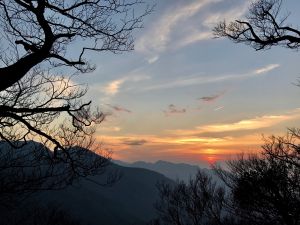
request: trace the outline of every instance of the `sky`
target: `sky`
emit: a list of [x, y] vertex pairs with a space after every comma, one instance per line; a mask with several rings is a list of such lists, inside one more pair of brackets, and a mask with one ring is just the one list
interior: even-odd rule
[[[212, 29], [219, 21], [243, 18], [247, 12], [250, 1], [240, 0], [162, 0], [148, 2], [156, 4], [154, 12], [144, 19], [144, 28], [135, 31], [135, 50], [121, 54], [105, 53], [91, 55], [91, 61], [98, 67], [93, 73], [77, 76], [73, 82], [86, 83], [89, 87], [88, 97], [108, 115], [103, 123], [99, 126], [96, 134], [97, 140], [101, 142], [103, 149], [113, 151], [112, 158], [130, 162], [141, 160], [148, 161], [165, 160], [175, 162], [183, 162], [206, 166], [217, 161], [227, 160], [238, 154], [259, 152], [263, 143], [263, 136], [284, 135], [289, 127], [298, 127], [300, 119], [300, 87], [295, 85], [299, 77], [299, 52], [278, 47], [265, 51], [256, 51], [248, 46], [234, 43], [224, 38], [219, 39], [213, 38]], [[300, 16], [296, 9], [300, 8], [300, 1], [285, 0], [282, 9], [283, 14], [292, 13], [288, 19], [289, 24], [299, 25]]]

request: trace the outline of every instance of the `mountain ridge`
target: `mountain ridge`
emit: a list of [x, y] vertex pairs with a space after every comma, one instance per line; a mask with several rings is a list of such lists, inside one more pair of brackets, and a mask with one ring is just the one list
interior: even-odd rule
[[[123, 225], [144, 224], [155, 217], [156, 213], [153, 205], [159, 199], [159, 194], [156, 186], [158, 182], [164, 182], [173, 183], [172, 180], [157, 172], [141, 168], [135, 168], [125, 167], [112, 163], [105, 168], [105, 173], [87, 177], [91, 180], [80, 178], [70, 186], [61, 190], [44, 191], [36, 193], [19, 207], [19, 211], [22, 211], [22, 207], [28, 207], [30, 201], [45, 205], [56, 205], [63, 210], [79, 221], [81, 221], [85, 224], [97, 225], [98, 224], [117, 225], [121, 224]], [[111, 186], [101, 186], [100, 184], [105, 183], [109, 175], [116, 172], [122, 174], [121, 179]], [[30, 151], [34, 152], [33, 146], [39, 146], [43, 149], [43, 146], [35, 143], [31, 143], [32, 147], [28, 146], [22, 152], [22, 149], [17, 150], [21, 153], [25, 153], [30, 156], [31, 161], [35, 154], [30, 154]], [[45, 149], [49, 155], [47, 147], [40, 151], [46, 154]], [[91, 156], [102, 157], [97, 155], [90, 154]]]
[[152, 162], [138, 161], [130, 163], [121, 161], [119, 160], [113, 160], [113, 162], [119, 165], [127, 167], [139, 168], [143, 168], [151, 170], [160, 173], [173, 180], [182, 180], [186, 182], [197, 173], [198, 170], [201, 170], [208, 173], [208, 174], [212, 174], [212, 169], [202, 168], [196, 165], [193, 165], [185, 163], [175, 163], [162, 160], [159, 160], [153, 163]]

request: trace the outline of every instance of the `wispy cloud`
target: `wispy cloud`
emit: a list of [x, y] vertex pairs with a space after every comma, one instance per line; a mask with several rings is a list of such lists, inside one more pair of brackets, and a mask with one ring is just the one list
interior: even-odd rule
[[216, 12], [213, 12], [206, 16], [204, 20], [203, 21], [203, 25], [211, 30], [215, 25], [221, 21], [225, 21], [223, 20], [229, 21], [233, 21], [240, 18], [244, 17], [251, 3], [251, 1], [244, 1], [243, 3], [238, 5], [234, 4], [233, 3], [233, 7], [226, 10], [222, 10], [222, 9]]
[[268, 65], [262, 68], [256, 69], [254, 72], [254, 74], [262, 74], [267, 73], [281, 66], [278, 64], [271, 64], [269, 65]]
[[[183, 87], [195, 85], [199, 85], [211, 83], [216, 83], [224, 81], [234, 80], [245, 79], [253, 77], [257, 77], [259, 75], [266, 74], [279, 67], [281, 65], [277, 64], [271, 64], [261, 68], [258, 68], [251, 72], [242, 74], [233, 74], [214, 76], [206, 76], [200, 75], [196, 77], [187, 78], [183, 79], [178, 79], [174, 81], [171, 81], [158, 84], [146, 87], [143, 88], [142, 91], [147, 91], [165, 89]], [[184, 77], [186, 76], [181, 76]]]
[[172, 33], [180, 22], [185, 21], [192, 17], [202, 9], [206, 6], [213, 3], [221, 1], [222, 0], [196, 0], [191, 3], [183, 5], [180, 5], [168, 11], [157, 21], [155, 23], [150, 30], [143, 35], [138, 41], [137, 39], [136, 48], [137, 50], [142, 52], [151, 53], [156, 52], [160, 52], [164, 51], [167, 47], [171, 39], [171, 35]]
[[170, 116], [176, 114], [183, 114], [187, 112], [187, 111], [185, 108], [181, 108], [174, 105], [175, 104], [170, 104], [167, 109], [163, 111], [166, 116]]
[[[257, 152], [261, 150], [262, 141], [261, 130], [263, 128], [274, 127], [289, 120], [299, 120], [300, 116], [300, 108], [280, 114], [274, 115], [265, 115], [226, 123], [210, 124], [199, 126], [189, 130], [170, 130], [157, 135], [137, 134], [131, 134], [116, 136], [105, 136], [101, 135], [96, 138], [114, 151], [114, 158], [132, 159], [139, 160], [146, 158], [149, 159], [161, 159], [163, 158], [174, 159], [178, 156], [181, 160], [188, 156], [190, 160], [194, 159], [198, 160], [201, 158], [209, 161], [209, 157], [214, 156], [220, 159], [224, 159], [232, 154]], [[143, 148], [136, 148], [133, 146], [143, 146]], [[275, 131], [272, 128], [272, 133]]]
[[[179, 47], [183, 47], [197, 42], [202, 41], [208, 40], [213, 38], [212, 30], [215, 25], [219, 22], [224, 20], [228, 20], [230, 21], [238, 19], [243, 17], [247, 11], [248, 8], [250, 4], [250, 1], [246, 1], [242, 4], [233, 4], [233, 7], [228, 9], [223, 9], [219, 10], [216, 12], [210, 12], [204, 16], [206, 17], [201, 20], [202, 22], [200, 26], [199, 27], [199, 22], [197, 23], [191, 23], [190, 21], [191, 27], [188, 33], [185, 37], [180, 40], [177, 46]], [[215, 2], [221, 2], [224, 0], [220, 1], [222, 0], [218, 1]]]
[[119, 93], [122, 86], [126, 82], [137, 82], [150, 79], [150, 76], [146, 75], [129, 75], [122, 78], [114, 80], [109, 82], [102, 88], [101, 89], [104, 94], [108, 96], [113, 96]]
[[151, 64], [155, 63], [159, 58], [159, 56], [157, 55], [155, 56], [154, 56], [148, 59], [148, 63]]
[[99, 129], [99, 131], [104, 132], [118, 132], [122, 130], [120, 127], [116, 126], [109, 127], [105, 126], [100, 126]]
[[202, 31], [196, 30], [192, 30], [189, 35], [183, 38], [179, 41], [177, 43], [176, 47], [180, 48], [192, 44], [196, 42], [208, 40], [213, 38], [213, 35], [211, 31], [206, 31], [200, 30]]
[[124, 79], [118, 79], [120, 80], [116, 80], [112, 81], [105, 86], [103, 90], [103, 92], [107, 95], [108, 95], [112, 96], [117, 94], [118, 93], [121, 86], [125, 81]]
[[198, 99], [200, 100], [204, 101], [202, 102], [210, 103], [215, 101], [223, 96], [225, 96], [223, 95], [227, 92], [225, 91], [223, 91], [219, 93], [214, 95], [209, 96], [205, 96]]
[[169, 49], [174, 49], [181, 48], [196, 42], [212, 39], [213, 37], [211, 29], [216, 25], [216, 23], [225, 19], [231, 20], [242, 17], [245, 13], [250, 1], [246, 1], [242, 4], [234, 4], [229, 8], [220, 7], [213, 9], [216, 11], [204, 11], [207, 7], [224, 1], [225, 0], [196, 0], [191, 2], [184, 1], [180, 4], [174, 4], [173, 8], [161, 13], [162, 15], [136, 42], [136, 50], [145, 54], [149, 57], [148, 61], [150, 64], [157, 60], [160, 54], [161, 53]]
[[174, 142], [176, 143], [185, 144], [200, 143], [204, 144], [208, 144], [211, 143], [209, 144], [224, 142], [224, 139], [222, 138], [218, 138], [204, 137], [200, 138], [192, 137], [185, 137], [187, 138], [183, 138], [175, 139]]
[[105, 104], [114, 110], [115, 111], [120, 112], [124, 112], [131, 113], [132, 111], [128, 109], [121, 106], [113, 105], [109, 104]]
[[214, 111], [219, 111], [224, 109], [224, 106], [220, 106], [216, 108], [215, 107]]
[[205, 133], [218, 133], [231, 132], [247, 130], [256, 130], [258, 129], [271, 127], [286, 121], [294, 119], [300, 117], [299, 113], [300, 109], [296, 109], [296, 110], [282, 114], [283, 115], [268, 115], [247, 119], [241, 120], [236, 122], [205, 125], [201, 126], [195, 127], [195, 129], [187, 130], [177, 130], [167, 131], [170, 133], [177, 135], [197, 135], [202, 135]]
[[274, 115], [272, 116], [264, 116], [251, 119], [242, 120], [237, 122], [230, 123], [224, 124], [216, 124], [198, 127], [198, 129], [202, 132], [213, 132], [211, 133], [218, 132], [239, 131], [244, 130], [253, 130], [263, 128], [270, 127], [277, 124], [287, 120], [289, 120], [293, 118], [293, 116], [287, 115]]
[[126, 145], [135, 146], [139, 146], [143, 145], [147, 143], [147, 141], [143, 139], [140, 139], [136, 140], [126, 140], [122, 142]]

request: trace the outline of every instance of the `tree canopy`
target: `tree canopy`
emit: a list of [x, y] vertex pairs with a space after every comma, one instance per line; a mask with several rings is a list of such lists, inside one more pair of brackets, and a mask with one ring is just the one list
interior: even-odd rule
[[300, 181], [299, 158], [293, 156], [298, 153], [298, 148], [291, 148], [291, 142], [295, 146], [299, 146], [299, 138], [291, 133], [286, 137], [271, 137], [267, 139], [262, 149], [262, 154], [245, 156], [241, 155], [235, 159], [227, 162], [226, 166], [221, 166], [215, 165], [213, 168], [216, 176], [209, 175], [200, 170], [188, 183], [178, 181], [174, 184], [159, 184], [158, 189], [160, 194], [160, 198], [156, 205], [157, 213], [157, 219], [149, 223], [155, 225], [167, 225], [172, 224], [183, 225], [187, 224], [200, 225], [298, 225], [300, 221]]

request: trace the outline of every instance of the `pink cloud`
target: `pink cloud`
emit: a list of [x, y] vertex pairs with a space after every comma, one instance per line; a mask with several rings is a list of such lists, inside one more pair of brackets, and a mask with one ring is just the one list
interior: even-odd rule
[[187, 110], [184, 108], [180, 108], [174, 105], [175, 104], [170, 104], [167, 109], [167, 110], [162, 111], [164, 112], [166, 116], [169, 116], [175, 114], [182, 114], [186, 113]]
[[133, 112], [128, 109], [120, 106], [108, 104], [105, 104], [114, 110], [115, 111], [120, 112], [124, 112], [131, 113]]
[[210, 103], [215, 101], [225, 95], [226, 91], [222, 91], [222, 92], [215, 95], [207, 96], [206, 96], [199, 98], [198, 99], [203, 101], [207, 103]]

